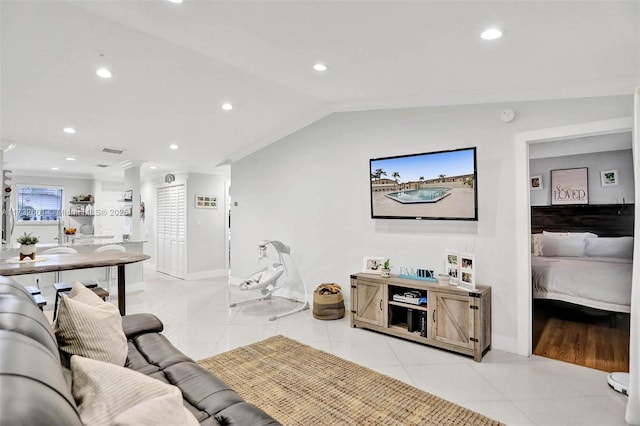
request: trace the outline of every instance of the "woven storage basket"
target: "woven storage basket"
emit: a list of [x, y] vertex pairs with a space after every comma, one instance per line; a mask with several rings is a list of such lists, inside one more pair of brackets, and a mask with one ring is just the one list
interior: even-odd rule
[[[322, 320], [333, 320], [342, 318], [345, 314], [345, 308], [343, 295], [339, 285], [331, 283], [325, 283], [317, 287], [313, 294], [313, 310], [312, 310], [314, 318]], [[320, 294], [320, 290], [330, 286], [338, 286], [339, 292], [335, 294]]]

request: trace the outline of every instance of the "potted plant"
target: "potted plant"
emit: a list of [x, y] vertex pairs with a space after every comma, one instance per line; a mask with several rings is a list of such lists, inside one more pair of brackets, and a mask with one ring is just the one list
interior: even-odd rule
[[382, 266], [381, 271], [381, 277], [390, 277], [390, 260], [388, 259], [386, 259]]
[[38, 237], [34, 236], [30, 233], [25, 232], [23, 235], [17, 238], [17, 242], [21, 244], [20, 247], [20, 260], [27, 258], [27, 257], [35, 261], [36, 249], [36, 245], [39, 241]]

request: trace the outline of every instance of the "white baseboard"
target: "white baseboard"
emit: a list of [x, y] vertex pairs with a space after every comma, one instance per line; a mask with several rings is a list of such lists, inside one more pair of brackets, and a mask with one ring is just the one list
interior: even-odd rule
[[205, 271], [194, 273], [188, 273], [186, 277], [187, 280], [195, 280], [209, 278], [225, 277], [228, 276], [228, 269], [220, 269], [218, 270], [213, 270]]

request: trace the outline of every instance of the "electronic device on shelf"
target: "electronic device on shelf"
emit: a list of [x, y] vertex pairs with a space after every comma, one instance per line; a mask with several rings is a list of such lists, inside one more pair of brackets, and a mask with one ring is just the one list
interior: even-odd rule
[[420, 291], [410, 291], [393, 295], [392, 298], [393, 301], [411, 304], [416, 305], [427, 305], [427, 297], [423, 296]]

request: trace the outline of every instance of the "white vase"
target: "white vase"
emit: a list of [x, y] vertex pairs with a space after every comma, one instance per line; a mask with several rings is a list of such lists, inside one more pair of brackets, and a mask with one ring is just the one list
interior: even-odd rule
[[390, 277], [390, 269], [381, 268], [381, 277]]
[[36, 245], [34, 244], [21, 244], [19, 252], [20, 254], [20, 260], [22, 260], [27, 257], [33, 259], [31, 260], [35, 260], [36, 250]]
[[444, 286], [449, 285], [450, 281], [450, 276], [446, 274], [439, 274], [437, 277], [438, 283], [439, 285]]

